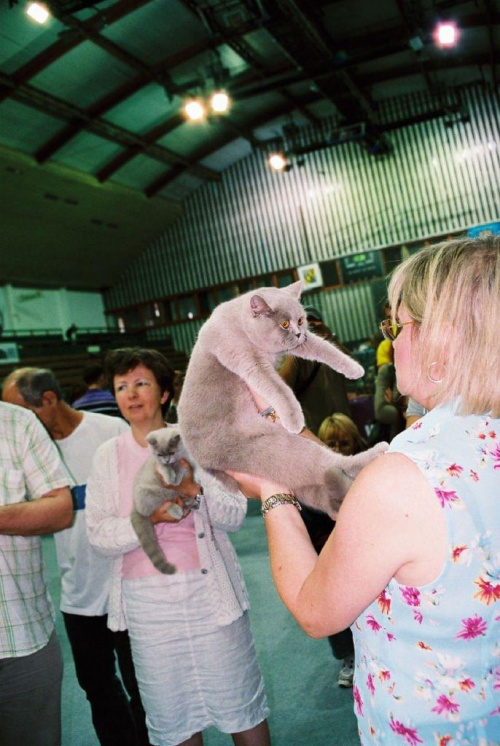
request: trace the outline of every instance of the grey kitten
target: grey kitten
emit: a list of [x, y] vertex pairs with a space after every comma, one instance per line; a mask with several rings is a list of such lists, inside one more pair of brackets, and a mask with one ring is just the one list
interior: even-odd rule
[[[300, 302], [302, 283], [298, 282], [284, 288], [260, 288], [219, 305], [201, 329], [190, 359], [178, 408], [178, 419], [183, 439], [198, 464], [211, 472], [230, 490], [237, 490], [236, 482], [226, 474], [226, 470], [244, 472], [267, 478], [292, 490], [302, 502], [335, 516], [353, 477], [368, 463], [387, 448], [387, 444], [379, 444], [368, 451], [348, 457], [337, 454], [322, 444], [298, 435], [305, 425], [303, 412], [291, 389], [280, 377], [276, 370], [277, 361], [286, 353], [326, 364], [349, 378], [359, 378], [364, 372], [360, 365], [329, 342], [308, 331], [304, 310]], [[250, 388], [261, 395], [274, 409], [283, 427], [259, 415]]]
[[[167, 560], [158, 542], [150, 517], [154, 511], [169, 499], [175, 500], [178, 496], [177, 492], [163, 486], [159, 480], [156, 471], [156, 467], [167, 484], [178, 485], [188, 473], [187, 469], [179, 463], [179, 459], [186, 459], [191, 463], [192, 459], [184, 445], [177, 425], [171, 425], [152, 432], [146, 436], [152, 455], [139, 470], [134, 481], [133, 492], [134, 505], [131, 515], [131, 522], [143, 549], [155, 567], [164, 574], [174, 574], [177, 568]], [[177, 519], [182, 518], [183, 509], [175, 503], [168, 508], [168, 513]], [[199, 503], [196, 498], [183, 498], [185, 509], [199, 509]]]

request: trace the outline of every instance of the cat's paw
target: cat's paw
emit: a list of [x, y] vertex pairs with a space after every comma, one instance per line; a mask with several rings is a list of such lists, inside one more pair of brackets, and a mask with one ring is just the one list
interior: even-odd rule
[[291, 409], [284, 411], [277, 412], [281, 425], [288, 431], [295, 434], [301, 433], [305, 426], [305, 419], [302, 410], [300, 409]]
[[361, 378], [365, 374], [365, 370], [359, 363], [354, 360], [350, 359], [347, 365], [347, 369], [345, 372], [345, 376], [350, 379], [357, 379]]

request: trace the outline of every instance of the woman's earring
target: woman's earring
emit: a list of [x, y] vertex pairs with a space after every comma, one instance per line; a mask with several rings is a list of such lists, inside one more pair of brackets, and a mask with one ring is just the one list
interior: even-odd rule
[[429, 365], [427, 373], [427, 378], [431, 383], [436, 384], [442, 383], [444, 379], [444, 376], [438, 379], [432, 377], [431, 373], [433, 367], [438, 365], [438, 363], [437, 362], [433, 362]]

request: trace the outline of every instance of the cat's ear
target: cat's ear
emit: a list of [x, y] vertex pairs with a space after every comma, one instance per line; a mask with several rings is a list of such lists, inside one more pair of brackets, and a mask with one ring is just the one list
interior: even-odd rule
[[152, 433], [151, 433], [146, 436], [146, 439], [150, 445], [154, 448], [156, 448], [158, 444], [157, 436]]
[[171, 438], [171, 445], [176, 448], [178, 447], [180, 439], [180, 434], [178, 434]]
[[304, 281], [300, 280], [290, 285], [283, 288], [289, 294], [298, 299], [299, 299], [303, 291], [303, 282]]
[[250, 299], [250, 308], [253, 316], [256, 317], [260, 316], [264, 314], [268, 314], [273, 311], [263, 298], [259, 295], [252, 295]]

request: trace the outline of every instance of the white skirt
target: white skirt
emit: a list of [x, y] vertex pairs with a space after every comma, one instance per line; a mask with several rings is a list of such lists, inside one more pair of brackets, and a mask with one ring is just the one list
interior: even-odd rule
[[212, 724], [223, 733], [234, 733], [248, 730], [263, 721], [269, 714], [263, 682], [247, 613], [229, 625], [218, 626], [210, 609], [207, 594], [207, 578], [198, 570], [167, 576], [123, 580], [123, 598], [136, 675], [147, 720], [150, 742], [156, 746], [176, 746]]

